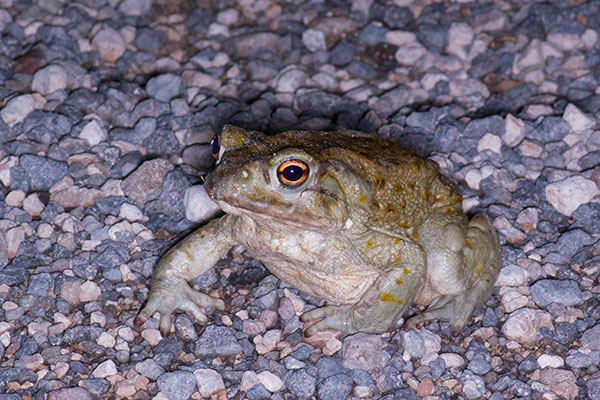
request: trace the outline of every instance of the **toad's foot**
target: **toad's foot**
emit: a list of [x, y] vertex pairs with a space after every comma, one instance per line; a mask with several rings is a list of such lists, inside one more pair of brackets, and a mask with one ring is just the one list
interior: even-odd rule
[[214, 298], [191, 288], [185, 280], [172, 280], [162, 285], [157, 285], [153, 287], [146, 305], [134, 320], [134, 324], [139, 327], [157, 311], [160, 313], [160, 331], [163, 337], [167, 337], [170, 330], [172, 313], [177, 310], [183, 311], [203, 324], [209, 320], [205, 314], [215, 309], [224, 310], [224, 304], [223, 300]]
[[319, 321], [308, 327], [305, 332], [307, 336], [312, 336], [320, 331], [331, 330], [337, 330], [348, 334], [358, 332], [353, 327], [352, 321], [350, 316], [352, 307], [351, 305], [341, 305], [337, 306], [325, 306], [306, 312], [300, 316], [300, 320], [303, 322], [308, 322], [314, 320], [319, 320]]
[[468, 292], [455, 296], [445, 296], [438, 299], [423, 312], [408, 319], [403, 326], [404, 329], [410, 329], [422, 326], [427, 323], [441, 320], [450, 322], [450, 330], [455, 337], [460, 333], [471, 315], [479, 305], [477, 301], [476, 294]]

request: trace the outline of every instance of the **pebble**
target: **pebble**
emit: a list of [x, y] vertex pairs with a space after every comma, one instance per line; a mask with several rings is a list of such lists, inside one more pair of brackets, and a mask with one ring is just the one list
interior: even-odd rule
[[158, 387], [165, 396], [170, 400], [184, 400], [189, 399], [196, 389], [196, 377], [192, 372], [182, 371], [176, 371], [174, 372], [168, 372], [161, 375], [157, 380]]
[[309, 51], [313, 52], [321, 50], [325, 50], [327, 48], [325, 40], [325, 36], [323, 32], [319, 30], [313, 29], [307, 29], [302, 35], [302, 41], [303, 43]]
[[26, 117], [34, 110], [36, 106], [34, 96], [27, 94], [23, 95], [17, 96], [8, 101], [0, 111], [0, 117], [9, 127], [13, 127], [17, 124], [23, 122]]
[[532, 344], [542, 339], [543, 336], [540, 330], [542, 328], [552, 329], [552, 319], [550, 314], [541, 310], [536, 310], [528, 308], [520, 308], [510, 314], [502, 327], [502, 332], [508, 339], [516, 341], [520, 343]]
[[118, 373], [115, 362], [109, 359], [99, 364], [94, 370], [92, 374], [94, 378], [104, 378], [113, 376]]
[[185, 86], [182, 78], [174, 74], [162, 74], [149, 80], [146, 86], [146, 90], [149, 96], [163, 102], [168, 102], [175, 98], [184, 94]]
[[567, 121], [572, 131], [576, 133], [581, 133], [591, 128], [595, 125], [595, 121], [589, 117], [573, 104], [568, 104], [565, 109], [562, 118]]
[[107, 27], [97, 32], [92, 41], [92, 48], [100, 53], [101, 58], [105, 61], [110, 63], [114, 63], [122, 56], [125, 51], [126, 47], [125, 41], [119, 32], [111, 28]]
[[[71, 388], [64, 388], [52, 391], [48, 395], [48, 400], [92, 400], [93, 398], [92, 396], [86, 389], [78, 387]], [[16, 398], [20, 398], [18, 394]]]
[[600, 193], [600, 190], [594, 181], [587, 179], [580, 175], [574, 175], [564, 179], [551, 183], [545, 187], [545, 194], [548, 201], [557, 211], [567, 216], [571, 216], [574, 211], [580, 206], [587, 203], [593, 198]]
[[207, 326], [195, 345], [194, 352], [198, 357], [204, 357], [227, 356], [242, 353], [243, 349], [239, 342], [238, 342], [230, 328], [223, 326], [211, 325]]
[[36, 91], [43, 95], [48, 95], [58, 90], [62, 90], [66, 88], [68, 83], [67, 72], [59, 65], [52, 64], [37, 71], [34, 75], [31, 87], [33, 91]]
[[284, 384], [282, 380], [278, 376], [274, 374], [269, 371], [263, 371], [257, 375], [257, 381], [261, 384], [268, 390], [272, 393], [278, 392], [282, 388]]
[[210, 369], [196, 369], [193, 373], [197, 381], [198, 391], [202, 397], [208, 397], [212, 396], [217, 393], [225, 390], [225, 386], [222, 378], [220, 374], [214, 370]]
[[578, 388], [575, 375], [570, 371], [562, 369], [546, 368], [540, 372], [540, 382], [550, 387], [553, 392], [562, 397], [569, 400], [575, 400], [578, 396]]
[[286, 375], [285, 380], [285, 385], [288, 390], [296, 396], [302, 399], [306, 399], [311, 397], [315, 393], [316, 387], [316, 381], [315, 377], [311, 376], [305, 369], [291, 371]]
[[343, 343], [342, 354], [342, 363], [345, 368], [352, 369], [361, 369], [367, 371], [383, 368], [386, 362], [385, 356], [383, 352], [384, 345], [379, 335], [371, 335], [363, 333], [356, 333], [358, 334], [346, 337]]
[[119, 11], [125, 15], [130, 16], [141, 16], [146, 14], [150, 11], [151, 7], [151, 0], [124, 0], [119, 7]]
[[146, 202], [156, 198], [161, 194], [163, 180], [168, 172], [173, 169], [173, 165], [168, 161], [164, 159], [154, 159], [143, 163], [122, 182], [121, 187], [126, 196], [128, 197], [138, 205], [142, 205]]

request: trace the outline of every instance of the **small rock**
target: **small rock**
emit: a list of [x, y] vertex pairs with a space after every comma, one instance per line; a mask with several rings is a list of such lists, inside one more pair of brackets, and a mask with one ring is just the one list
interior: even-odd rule
[[508, 114], [505, 119], [505, 132], [502, 138], [503, 140], [509, 147], [513, 147], [517, 145], [522, 141], [525, 136], [524, 123], [521, 119], [515, 117], [510, 114]]
[[99, 286], [94, 282], [90, 281], [85, 281], [81, 286], [80, 298], [80, 302], [86, 302], [95, 301], [99, 298], [101, 294], [101, 290]]
[[520, 212], [517, 217], [517, 221], [524, 232], [527, 233], [536, 229], [537, 229], [537, 226], [539, 218], [539, 213], [537, 208], [529, 207]]
[[123, 192], [138, 205], [142, 205], [147, 201], [155, 199], [160, 195], [162, 188], [163, 180], [167, 173], [173, 169], [173, 165], [168, 160], [162, 159], [147, 160], [142, 164], [124, 180], [121, 185]]
[[35, 100], [33, 96], [29, 94], [22, 95], [12, 98], [0, 111], [0, 117], [5, 123], [11, 127], [23, 121], [27, 115], [35, 109]]
[[184, 197], [184, 202], [186, 213], [186, 218], [193, 222], [203, 222], [213, 218], [217, 213], [221, 211], [220, 207], [214, 202], [208, 196], [203, 185], [196, 185], [186, 189]]
[[99, 51], [102, 59], [107, 62], [113, 63], [119, 59], [125, 51], [126, 47], [126, 44], [123, 38], [119, 32], [111, 28], [104, 28], [95, 35], [92, 41], [92, 45], [93, 49]]
[[103, 362], [96, 367], [92, 373], [92, 376], [96, 378], [104, 378], [116, 375], [118, 372], [115, 363], [110, 359]]
[[141, 16], [146, 14], [150, 11], [151, 7], [151, 0], [124, 0], [119, 7], [119, 12], [120, 12], [127, 16]]
[[342, 363], [345, 368], [353, 369], [357, 368], [367, 371], [371, 371], [375, 369], [380, 369], [384, 367], [386, 362], [385, 356], [383, 352], [384, 344], [380, 335], [371, 335], [364, 333], [358, 333], [354, 335], [346, 337], [343, 343], [342, 358]]
[[466, 23], [452, 23], [448, 32], [448, 39], [446, 47], [446, 51], [451, 54], [454, 54], [462, 60], [467, 60], [468, 50], [474, 38], [474, 33], [470, 26]]
[[57, 182], [67, 175], [68, 171], [68, 167], [67, 163], [31, 154], [23, 154], [20, 158], [20, 163], [28, 175], [32, 190], [37, 191], [48, 191]]
[[587, 329], [582, 335], [581, 342], [582, 346], [583, 346], [595, 351], [600, 351], [600, 324], [597, 324], [591, 328]]
[[26, 193], [22, 190], [18, 189], [12, 191], [7, 194], [4, 200], [6, 204], [12, 207], [21, 207], [25, 198]]
[[198, 391], [202, 397], [209, 397], [218, 392], [225, 390], [225, 386], [222, 378], [220, 374], [214, 370], [210, 369], [197, 369], [193, 372], [196, 378], [198, 389]]
[[433, 395], [434, 394], [434, 390], [435, 388], [433, 382], [430, 377], [424, 377], [419, 383], [417, 387], [417, 395], [421, 398], [422, 398]]
[[591, 128], [595, 125], [595, 121], [587, 116], [582, 112], [577, 107], [572, 104], [568, 104], [563, 114], [562, 118], [567, 121], [572, 130], [576, 133], [580, 133]]
[[528, 280], [528, 274], [526, 269], [521, 267], [517, 265], [509, 265], [502, 268], [496, 281], [495, 286], [509, 286], [514, 287], [523, 286], [527, 284]]
[[314, 393], [316, 389], [316, 381], [315, 377], [311, 376], [305, 369], [291, 371], [285, 378], [285, 384], [287, 389], [292, 393], [300, 398], [306, 399], [311, 397]]
[[149, 96], [163, 102], [168, 102], [172, 99], [183, 95], [185, 91], [185, 86], [182, 78], [174, 74], [162, 74], [149, 80], [146, 86], [146, 90]]
[[194, 353], [199, 357], [204, 357], [227, 356], [242, 353], [243, 349], [235, 337], [231, 329], [224, 326], [208, 325], [196, 343]]
[[309, 51], [314, 52], [320, 50], [326, 50], [327, 46], [326, 47], [325, 36], [322, 31], [314, 29], [309, 29], [304, 31], [302, 35], [302, 41], [303, 43]]
[[440, 354], [440, 358], [444, 361], [446, 368], [460, 367], [464, 365], [465, 361], [463, 357], [462, 358], [459, 354], [453, 353], [442, 353], [444, 354]]
[[30, 216], [37, 217], [41, 214], [45, 207], [39, 198], [38, 193], [33, 193], [26, 197], [23, 202], [23, 208]]
[[79, 387], [74, 387], [72, 388], [65, 388], [57, 390], [52, 391], [48, 393], [48, 400], [92, 400], [92, 396], [90, 394], [86, 389]]
[[489, 133], [485, 133], [478, 142], [477, 149], [478, 152], [481, 152], [485, 150], [489, 150], [498, 154], [501, 154], [501, 148], [502, 142], [499, 136]]
[[266, 389], [273, 393], [279, 391], [283, 386], [283, 381], [276, 375], [268, 371], [263, 371], [257, 375], [258, 382], [262, 384]]
[[592, 198], [600, 193], [598, 186], [591, 180], [587, 179], [580, 175], [575, 175], [559, 181], [552, 183], [546, 186], [545, 191], [546, 197], [548, 201], [556, 210], [565, 215], [570, 216], [581, 205], [589, 202]]
[[150, 358], [140, 362], [135, 365], [135, 370], [142, 375], [148, 378], [148, 379], [155, 380], [164, 373], [164, 369], [152, 359]]
[[564, 138], [569, 132], [571, 128], [565, 120], [559, 117], [545, 117], [534, 129], [526, 132], [526, 136], [531, 139], [544, 143], [556, 142]]
[[63, 207], [66, 208], [87, 207], [96, 204], [97, 199], [105, 197], [107, 195], [102, 190], [91, 188], [82, 188], [74, 186], [69, 187], [58, 191], [51, 192], [50, 200], [59, 204]]
[[25, 237], [25, 230], [23, 226], [18, 226], [7, 231], [5, 235], [8, 258], [13, 259], [16, 255], [18, 251], [20, 244], [24, 241]]
[[60, 65], [49, 65], [37, 71], [33, 77], [32, 86], [32, 90], [36, 91], [45, 96], [52, 93], [57, 90], [61, 90], [67, 88], [67, 73]]
[[67, 301], [70, 304], [75, 306], [80, 303], [81, 283], [78, 281], [67, 281], [62, 284], [60, 292], [60, 297]]
[[318, 391], [318, 399], [327, 400], [347, 399], [352, 390], [353, 383], [352, 379], [347, 375], [340, 373], [326, 378], [319, 384]]
[[576, 381], [577, 379], [573, 373], [573, 372], [567, 370], [550, 368], [546, 368], [541, 371], [540, 378], [540, 382], [550, 387], [551, 390], [558, 395], [568, 400], [573, 400], [578, 398], [579, 390]]
[[564, 361], [561, 356], [554, 355], [542, 354], [542, 355], [538, 357], [537, 361], [541, 369], [542, 368], [543, 369], [547, 367], [556, 368], [560, 368], [564, 366]]
[[135, 383], [131, 381], [127, 380], [122, 380], [115, 383], [114, 388], [116, 395], [122, 398], [131, 398], [135, 395], [137, 391]]
[[103, 129], [98, 121], [94, 119], [87, 123], [82, 130], [79, 136], [82, 139], [86, 140], [91, 146], [95, 146], [102, 142], [102, 141], [106, 139], [107, 135], [104, 129]]
[[296, 90], [304, 85], [308, 77], [305, 71], [299, 68], [289, 68], [282, 70], [282, 71], [277, 79], [276, 90], [278, 92], [295, 92]]
[[527, 308], [521, 308], [511, 313], [502, 327], [502, 332], [508, 339], [527, 344], [533, 344], [544, 338], [541, 332], [541, 328], [545, 328], [552, 329], [552, 318], [550, 314], [541, 310], [535, 310]]
[[188, 400], [196, 388], [196, 378], [192, 372], [182, 371], [174, 371], [176, 372], [165, 373], [158, 378], [157, 381], [158, 386], [162, 393], [170, 400]]
[[414, 65], [420, 60], [429, 52], [422, 45], [417, 42], [412, 42], [398, 48], [395, 54], [395, 58], [399, 64], [403, 65], [410, 66]]

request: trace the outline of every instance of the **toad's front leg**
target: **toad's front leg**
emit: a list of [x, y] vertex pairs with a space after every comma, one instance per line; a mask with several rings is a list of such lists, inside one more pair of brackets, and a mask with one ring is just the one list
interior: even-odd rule
[[174, 247], [161, 258], [153, 276], [150, 293], [146, 304], [134, 321], [135, 325], [140, 326], [157, 311], [160, 313], [160, 330], [163, 337], [167, 336], [170, 330], [172, 313], [177, 310], [184, 311], [201, 323], [207, 323], [206, 313], [215, 309], [224, 309], [224, 304], [222, 300], [214, 298], [193, 289], [189, 286], [188, 281], [202, 274], [212, 267], [235, 243], [232, 233], [232, 229], [238, 217], [226, 215], [218, 219], [213, 220], [191, 234]]
[[315, 319], [320, 320], [306, 329], [306, 334], [310, 336], [322, 330], [338, 330], [348, 334], [359, 332], [376, 333], [382, 333], [388, 330], [401, 316], [407, 307], [410, 306], [420, 286], [425, 270], [425, 257], [420, 247], [413, 243], [405, 241], [398, 242], [397, 238], [383, 238], [379, 241], [390, 240], [397, 252], [393, 257], [389, 267], [383, 270], [377, 279], [362, 296], [356, 304], [326, 306], [304, 313], [301, 317], [302, 321], [307, 322]]

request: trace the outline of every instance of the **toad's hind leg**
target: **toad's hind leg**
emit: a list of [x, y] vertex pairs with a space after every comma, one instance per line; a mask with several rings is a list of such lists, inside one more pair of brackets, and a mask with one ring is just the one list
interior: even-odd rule
[[424, 312], [411, 318], [406, 322], [405, 327], [409, 329], [427, 322], [439, 320], [450, 321], [452, 334], [459, 334], [473, 312], [485, 303], [491, 292], [501, 266], [500, 248], [495, 230], [486, 216], [481, 214], [474, 217], [467, 225], [465, 236], [465, 243], [462, 249], [464, 272], [468, 278], [464, 292], [453, 294], [443, 294], [434, 300]]

